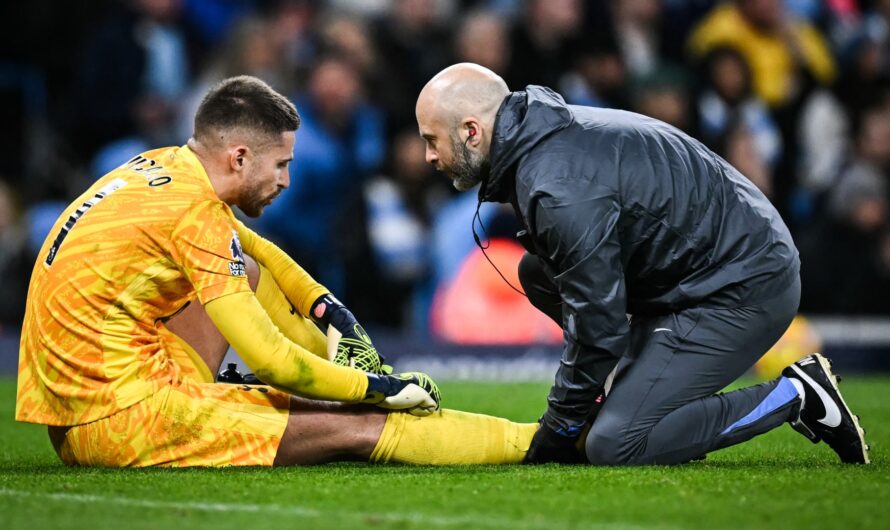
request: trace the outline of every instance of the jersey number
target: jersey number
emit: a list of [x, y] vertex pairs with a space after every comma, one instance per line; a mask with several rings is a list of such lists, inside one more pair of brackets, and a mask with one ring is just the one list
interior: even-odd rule
[[62, 243], [70, 231], [81, 217], [91, 208], [107, 196], [127, 184], [123, 179], [116, 179], [103, 187], [91, 198], [82, 204], [68, 219], [56, 237], [46, 257], [45, 262], [46, 267], [51, 266]]

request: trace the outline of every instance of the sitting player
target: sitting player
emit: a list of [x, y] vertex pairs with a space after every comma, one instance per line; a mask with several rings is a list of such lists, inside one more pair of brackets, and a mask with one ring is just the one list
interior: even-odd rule
[[[16, 420], [48, 425], [53, 446], [65, 464], [89, 466], [156, 466], [297, 465], [347, 459], [428, 464], [521, 462], [537, 427], [482, 415], [439, 409], [438, 387], [424, 374], [385, 375], [373, 344], [350, 312], [278, 248], [235, 220], [230, 204], [255, 218], [288, 184], [288, 170], [300, 117], [291, 103], [260, 80], [245, 76], [224, 80], [207, 94], [196, 114], [194, 135], [185, 146], [147, 151], [100, 179], [63, 212], [43, 246], [33, 270], [21, 340]], [[230, 344], [265, 385], [215, 384], [212, 379]], [[316, 325], [340, 335], [336, 364], [329, 361], [326, 338]]]

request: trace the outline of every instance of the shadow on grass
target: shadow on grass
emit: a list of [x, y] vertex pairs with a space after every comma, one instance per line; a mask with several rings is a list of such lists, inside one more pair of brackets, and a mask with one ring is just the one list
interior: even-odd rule
[[859, 472], [886, 472], [888, 466], [881, 462], [867, 466], [848, 465], [816, 458], [789, 457], [779, 458], [740, 460], [714, 460], [667, 466], [603, 467], [580, 465], [569, 466], [552, 464], [536, 466], [514, 465], [444, 466], [420, 466], [393, 464], [377, 465], [365, 463], [337, 463], [311, 466], [278, 468], [258, 467], [180, 468], [94, 468], [67, 466], [61, 463], [0, 463], [0, 476], [38, 475], [79, 476], [132, 475], [168, 477], [172, 475], [294, 475], [307, 477], [316, 476], [335, 477], [339, 475], [394, 476], [398, 477], [449, 475], [459, 474], [466, 477], [507, 475], [514, 477], [545, 475], [557, 473], [561, 476], [606, 474], [613, 475], [638, 475], [674, 473], [678, 475], [720, 473], [728, 471], [766, 471], [777, 472], [830, 471], [848, 470]]

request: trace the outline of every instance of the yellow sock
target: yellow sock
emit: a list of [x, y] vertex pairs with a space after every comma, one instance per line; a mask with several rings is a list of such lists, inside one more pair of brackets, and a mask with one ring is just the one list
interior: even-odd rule
[[289, 340], [322, 358], [327, 359], [326, 345], [327, 341], [325, 336], [312, 321], [299, 314], [281, 290], [270, 271], [259, 263], [260, 274], [255, 295], [262, 306], [279, 329]]
[[378, 442], [370, 457], [370, 461], [380, 463], [391, 462], [433, 465], [466, 464], [513, 464], [522, 462], [539, 424], [518, 424], [501, 418], [446, 409], [443, 409], [429, 416], [419, 417], [402, 412], [394, 412], [389, 414]]

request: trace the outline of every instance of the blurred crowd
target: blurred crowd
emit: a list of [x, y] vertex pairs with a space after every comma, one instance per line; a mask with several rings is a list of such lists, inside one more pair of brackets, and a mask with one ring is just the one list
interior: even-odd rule
[[[301, 115], [289, 188], [252, 226], [276, 242], [348, 304], [368, 327], [427, 333], [455, 340], [497, 341], [505, 335], [484, 324], [484, 315], [500, 315], [523, 340], [559, 340], [558, 330], [517, 307], [525, 302], [478, 258], [470, 228], [476, 196], [455, 194], [446, 178], [428, 167], [414, 117], [414, 101], [425, 82], [445, 65], [465, 61], [482, 64], [503, 76], [513, 91], [532, 83], [552, 87], [570, 103], [631, 110], [663, 120], [698, 138], [738, 168], [772, 200], [792, 230], [802, 255], [803, 313], [890, 314], [890, 0], [100, 0], [88, 2], [31, 1], [3, 3], [0, 127], [5, 162], [0, 172], [0, 326], [14, 327], [20, 322], [29, 273], [39, 247], [62, 208], [101, 175], [148, 148], [185, 143], [192, 130], [192, 116], [204, 92], [220, 79], [237, 74], [254, 74], [293, 99]], [[510, 211], [486, 204], [481, 214], [493, 261], [515, 281], [515, 222]]]

